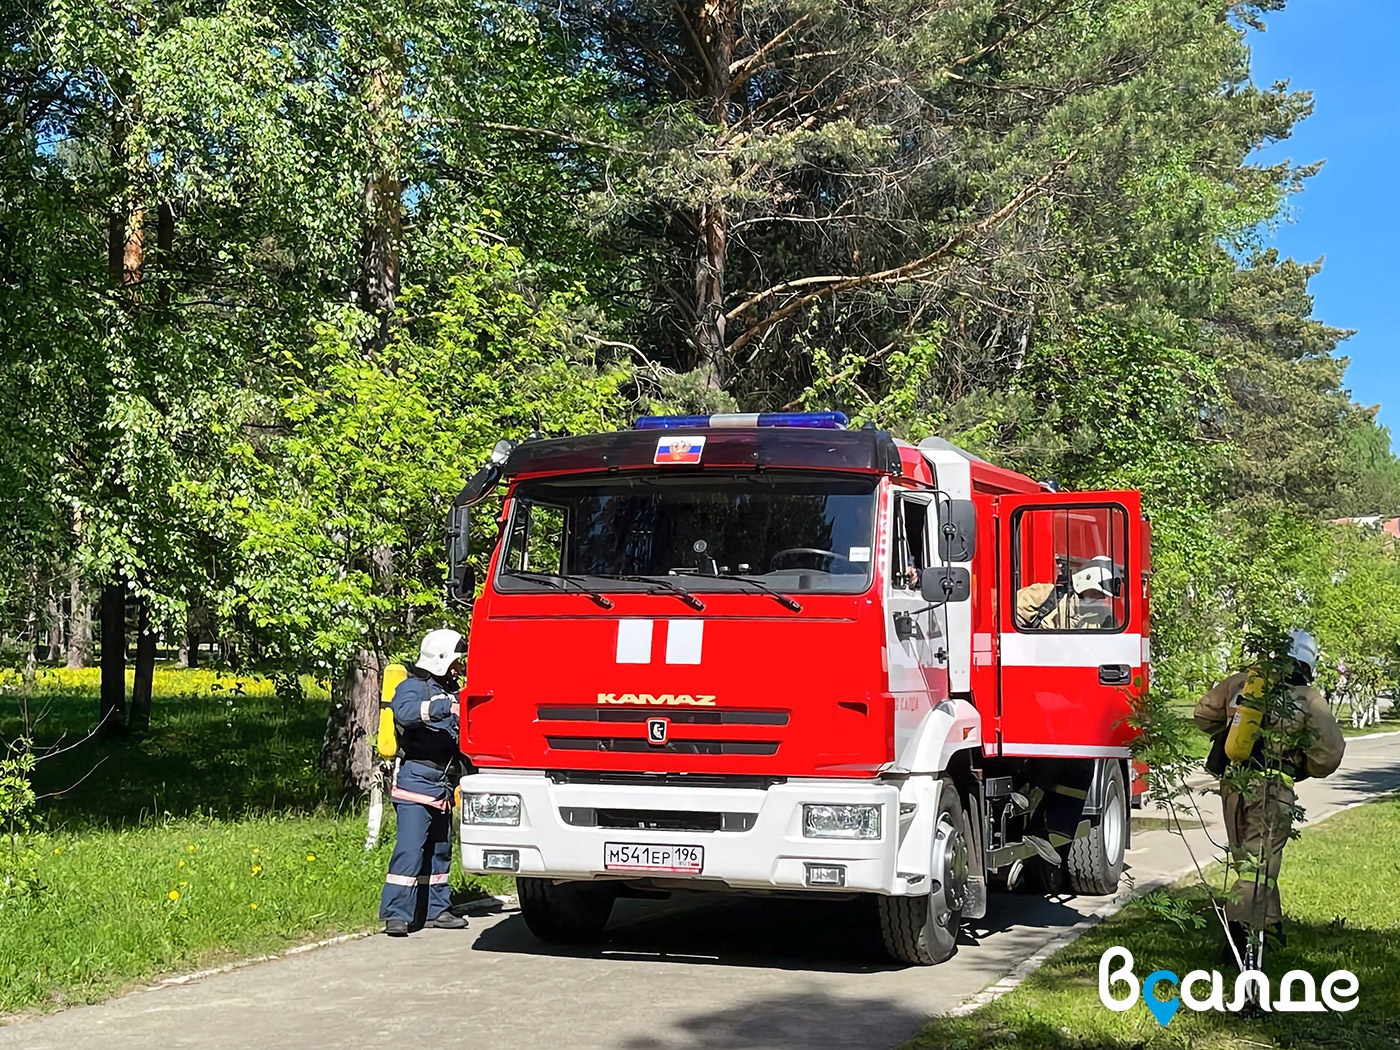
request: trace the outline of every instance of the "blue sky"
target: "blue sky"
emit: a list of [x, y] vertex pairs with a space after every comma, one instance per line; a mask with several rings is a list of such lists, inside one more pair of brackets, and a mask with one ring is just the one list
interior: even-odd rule
[[1400, 372], [1392, 349], [1400, 339], [1400, 308], [1395, 265], [1400, 230], [1400, 86], [1395, 75], [1400, 49], [1400, 0], [1292, 0], [1286, 9], [1267, 16], [1267, 32], [1249, 34], [1254, 82], [1264, 86], [1283, 79], [1314, 94], [1314, 114], [1295, 128], [1292, 138], [1261, 152], [1260, 160], [1290, 159], [1301, 164], [1325, 159], [1325, 168], [1288, 202], [1289, 222], [1281, 222], [1272, 240], [1282, 253], [1309, 262], [1325, 255], [1324, 270], [1312, 281], [1316, 316], [1335, 327], [1358, 330], [1339, 350], [1351, 359], [1346, 381], [1361, 404], [1382, 404], [1381, 422], [1400, 430]]

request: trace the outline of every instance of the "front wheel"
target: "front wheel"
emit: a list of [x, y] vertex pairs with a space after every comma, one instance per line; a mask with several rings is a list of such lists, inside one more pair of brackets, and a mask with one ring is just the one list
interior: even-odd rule
[[943, 962], [954, 954], [964, 906], [967, 900], [971, 837], [965, 810], [953, 782], [946, 778], [942, 781], [934, 839], [929, 893], [922, 896], [883, 896], [878, 898], [882, 936], [887, 953], [896, 961], [918, 965], [930, 965]]
[[516, 886], [522, 916], [533, 934], [545, 942], [573, 944], [594, 940], [600, 935], [610, 917], [617, 894], [615, 887], [604, 883], [580, 881], [556, 883], [548, 879], [532, 877], [517, 877]]
[[1108, 895], [1116, 893], [1123, 868], [1130, 812], [1121, 767], [1116, 761], [1108, 768], [1103, 805], [1097, 822], [1092, 826], [1088, 835], [1069, 844], [1064, 854], [1065, 868], [1071, 890], [1077, 895]]

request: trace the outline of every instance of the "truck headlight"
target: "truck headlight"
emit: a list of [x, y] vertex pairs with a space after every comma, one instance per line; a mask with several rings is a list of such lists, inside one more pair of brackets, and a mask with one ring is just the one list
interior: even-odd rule
[[810, 838], [874, 840], [881, 837], [881, 807], [876, 805], [814, 804], [803, 804], [803, 836]]
[[463, 822], [469, 824], [518, 826], [520, 822], [521, 804], [521, 797], [516, 794], [486, 793], [468, 793], [463, 796]]

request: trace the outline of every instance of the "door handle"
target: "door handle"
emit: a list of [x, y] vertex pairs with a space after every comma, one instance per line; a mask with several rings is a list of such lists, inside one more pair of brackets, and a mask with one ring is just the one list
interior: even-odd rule
[[1098, 667], [1098, 680], [1101, 685], [1127, 685], [1131, 680], [1132, 669], [1130, 665], [1116, 664], [1103, 664]]
[[894, 621], [896, 636], [900, 641], [910, 641], [916, 638], [923, 638], [923, 633], [912, 613], [901, 611], [894, 614]]

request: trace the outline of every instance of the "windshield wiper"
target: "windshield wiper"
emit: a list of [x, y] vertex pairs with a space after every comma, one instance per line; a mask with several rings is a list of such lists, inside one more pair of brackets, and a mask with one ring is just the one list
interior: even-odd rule
[[627, 574], [628, 575], [596, 574], [608, 578], [636, 582], [648, 583], [663, 589], [668, 593], [672, 594], [697, 611], [703, 611], [706, 606], [704, 602], [686, 589], [664, 577]]
[[572, 585], [578, 593], [584, 594], [602, 608], [609, 609], [614, 608], [614, 602], [602, 594], [586, 586], [575, 577], [556, 573], [548, 573], [525, 570], [508, 570], [505, 575], [527, 577], [548, 584], [560, 590], [566, 590], [565, 583]]
[[776, 599], [780, 604], [794, 612], [802, 612], [802, 605], [795, 600], [758, 579], [746, 574], [730, 574], [720, 577], [727, 579], [735, 579], [754, 587]]

